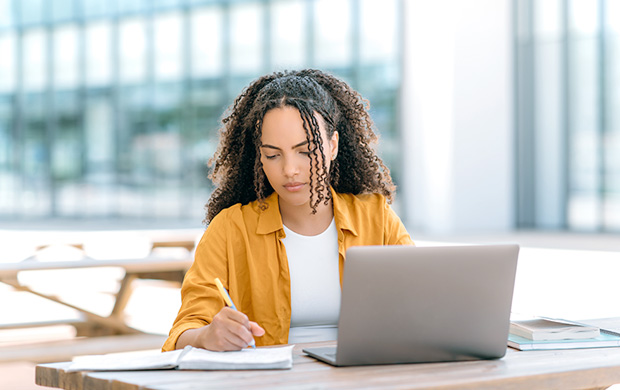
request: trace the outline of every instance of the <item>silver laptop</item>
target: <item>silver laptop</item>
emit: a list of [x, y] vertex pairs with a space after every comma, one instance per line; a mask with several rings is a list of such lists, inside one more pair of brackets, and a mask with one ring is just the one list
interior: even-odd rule
[[515, 245], [475, 245], [469, 246], [424, 247], [404, 246], [375, 246], [353, 247], [347, 251], [343, 280], [337, 347], [305, 348], [304, 352], [313, 357], [336, 366], [457, 361], [502, 358], [506, 353], [511, 308], [519, 247]]

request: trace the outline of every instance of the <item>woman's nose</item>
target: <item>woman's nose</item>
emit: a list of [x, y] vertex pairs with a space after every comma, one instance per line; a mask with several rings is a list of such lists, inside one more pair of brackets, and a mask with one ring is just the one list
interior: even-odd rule
[[294, 160], [295, 159], [289, 158], [284, 158], [283, 161], [283, 172], [286, 177], [294, 177], [299, 171], [298, 166]]

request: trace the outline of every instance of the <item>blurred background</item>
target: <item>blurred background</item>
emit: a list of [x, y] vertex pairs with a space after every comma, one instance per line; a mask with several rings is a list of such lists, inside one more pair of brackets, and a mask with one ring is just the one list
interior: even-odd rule
[[410, 229], [425, 231], [544, 229], [595, 232], [618, 232], [620, 223], [620, 0], [516, 0], [459, 2], [444, 0], [433, 2], [394, 0], [117, 0], [0, 0], [0, 218], [4, 223], [81, 222], [104, 220], [119, 224], [141, 221], [200, 227], [204, 205], [212, 189], [205, 164], [216, 149], [219, 122], [226, 108], [250, 81], [269, 71], [310, 67], [321, 68], [343, 78], [368, 99], [381, 138], [380, 151], [401, 190], [396, 205]]
[[373, 115], [383, 135], [383, 154], [398, 176], [401, 172], [397, 112], [402, 69], [402, 3], [398, 0], [378, 1], [320, 0], [234, 1], [136, 0], [122, 1], [94, 0], [0, 0], [0, 154], [0, 214], [3, 220], [19, 221], [112, 219], [121, 224], [128, 220], [168, 220], [200, 227], [204, 214], [203, 207], [212, 189], [205, 166], [217, 146], [219, 124], [224, 112], [243, 88], [260, 75], [276, 70], [314, 67], [333, 72], [357, 88], [373, 103]]
[[[86, 230], [189, 229], [198, 237], [203, 229], [204, 206], [213, 188], [207, 177], [207, 162], [216, 149], [221, 117], [244, 87], [263, 74], [281, 69], [320, 68], [343, 79], [370, 101], [370, 111], [380, 135], [379, 152], [391, 170], [399, 191], [394, 206], [416, 241], [450, 240], [463, 242], [508, 240], [534, 246], [618, 251], [620, 226], [620, 0], [242, 0], [0, 0], [0, 242], [14, 242], [17, 232], [32, 241], [52, 242], [56, 231], [67, 231], [58, 242], [75, 242], [67, 235]], [[562, 293], [572, 291], [585, 269], [601, 277], [594, 252], [582, 252], [576, 257], [563, 252], [560, 259], [569, 259], [574, 275], [565, 276], [557, 297], [539, 300], [550, 280], [541, 270], [552, 272], [563, 266], [545, 250], [529, 254], [527, 270], [541, 279], [521, 279], [522, 295], [515, 296], [523, 308], [537, 301], [539, 312], [567, 315], [574, 306], [560, 302]], [[134, 326], [146, 332], [165, 334], [178, 308], [178, 288], [142, 282], [128, 308]], [[57, 315], [63, 311], [23, 298], [2, 283], [2, 323], [16, 322], [20, 307], [37, 307], [40, 312]], [[588, 317], [615, 315], [607, 303], [580, 313]], [[619, 263], [612, 251], [599, 259], [607, 270]], [[590, 290], [591, 296], [618, 297], [618, 290]], [[76, 279], [66, 272], [53, 276], [67, 287]], [[96, 308], [104, 313], [114, 304], [110, 299]], [[153, 297], [164, 304], [148, 313]], [[21, 312], [22, 321], [34, 321], [33, 314]]]
[[205, 167], [217, 144], [219, 122], [226, 108], [250, 81], [269, 71], [310, 67], [324, 69], [344, 79], [367, 98], [381, 138], [380, 151], [400, 188], [397, 205], [406, 223], [414, 230], [447, 231], [479, 229], [548, 229], [594, 232], [618, 232], [620, 221], [620, 0], [517, 0], [460, 2], [444, 0], [433, 2], [394, 0], [117, 0], [0, 0], [0, 218], [5, 222], [78, 221], [111, 220], [119, 224], [141, 221], [200, 226], [204, 205], [212, 189]]

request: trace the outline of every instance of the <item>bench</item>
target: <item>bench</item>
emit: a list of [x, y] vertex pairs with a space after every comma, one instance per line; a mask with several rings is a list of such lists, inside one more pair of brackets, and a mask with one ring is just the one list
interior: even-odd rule
[[[132, 293], [132, 283], [138, 279], [157, 279], [171, 282], [178, 285], [182, 282], [185, 273], [193, 261], [193, 249], [198, 232], [194, 231], [173, 238], [168, 240], [160, 238], [152, 243], [152, 249], [163, 248], [184, 248], [186, 254], [179, 256], [179, 251], [173, 256], [167, 256], [163, 253], [158, 255], [153, 251], [145, 257], [107, 260], [90, 258], [86, 252], [81, 260], [67, 260], [41, 261], [34, 255], [21, 261], [4, 263], [0, 262], [0, 282], [8, 285], [18, 291], [23, 291], [60, 304], [75, 310], [80, 314], [81, 320], [69, 323], [76, 328], [78, 336], [96, 336], [141, 334], [142, 332], [127, 325], [124, 318], [124, 311]], [[20, 282], [18, 275], [23, 272], [34, 271], [62, 270], [95, 268], [97, 267], [116, 267], [124, 269], [124, 275], [120, 281], [118, 290], [114, 295], [114, 303], [112, 311], [106, 316], [100, 315], [82, 307], [78, 307], [51, 293], [39, 291], [35, 288]], [[45, 322], [38, 323], [0, 324], [0, 329], [21, 328], [50, 325]], [[83, 245], [78, 242], [66, 242], [62, 244], [83, 250]], [[37, 250], [44, 250], [50, 243], [35, 246]]]

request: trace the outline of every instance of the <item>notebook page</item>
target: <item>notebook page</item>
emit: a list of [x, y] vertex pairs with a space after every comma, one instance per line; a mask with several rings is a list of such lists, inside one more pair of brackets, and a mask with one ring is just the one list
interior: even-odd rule
[[258, 349], [247, 348], [240, 351], [222, 352], [215, 352], [197, 348], [192, 348], [183, 355], [179, 360], [178, 369], [197, 370], [230, 370], [253, 369], [288, 369], [292, 367], [292, 357], [293, 345], [289, 346], [269, 348], [256, 348]]
[[180, 356], [185, 350], [178, 350], [166, 352], [161, 352], [157, 350], [150, 351], [128, 352], [99, 355], [94, 355], [80, 356], [73, 359], [73, 363], [68, 367], [67, 371], [114, 371], [137, 370], [160, 369], [166, 369], [175, 368]]

